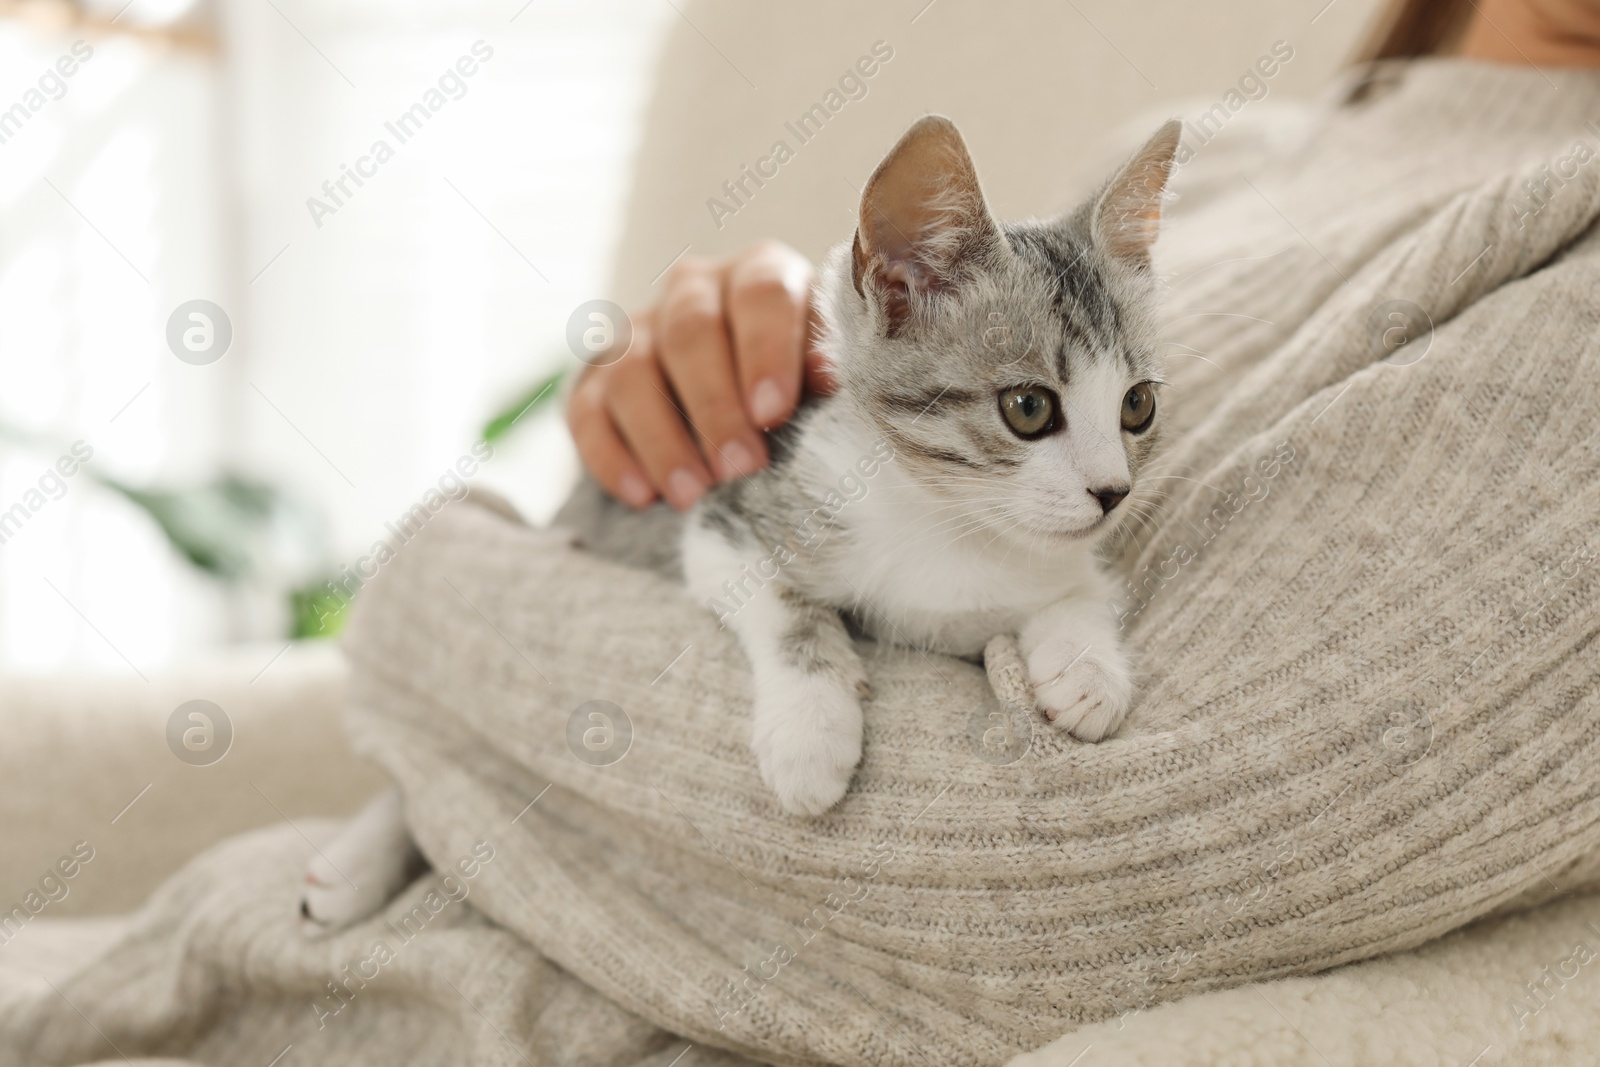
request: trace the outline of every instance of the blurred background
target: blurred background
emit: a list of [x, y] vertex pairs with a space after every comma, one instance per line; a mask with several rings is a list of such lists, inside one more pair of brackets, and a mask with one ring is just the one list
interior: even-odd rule
[[[777, 236], [816, 256], [850, 233], [859, 184], [905, 125], [927, 110], [951, 114], [966, 133], [998, 215], [1043, 214], [1065, 205], [1159, 114], [1201, 115], [1279, 44], [1294, 56], [1244, 105], [1254, 122], [1321, 92], [1357, 46], [1374, 0], [1084, 1], [995, 5], [959, 0], [760, 5], [684, 0], [318, 0], [0, 0], [0, 672], [140, 676], [205, 657], [237, 656], [247, 674], [268, 669], [293, 641], [335, 634], [343, 601], [326, 586], [487, 439], [493, 454], [470, 479], [503, 492], [535, 522], [552, 515], [576, 472], [551, 382], [579, 364], [566, 341], [569, 315], [597, 297], [637, 308], [672, 261]], [[753, 196], [731, 200], [722, 188], [784, 139], [795, 153]], [[1060, 122], [1043, 129], [1010, 106], [1023, 93], [1057, 101]], [[786, 126], [821, 103], [827, 123], [803, 144]], [[839, 79], [870, 54], [876, 71], [841, 94]]]
[[[316, 632], [321, 616], [302, 596], [370, 547], [533, 381], [564, 368], [564, 321], [574, 305], [603, 291], [647, 90], [672, 7], [609, 1], [560, 4], [223, 2], [0, 3], [0, 109], [22, 101], [62, 56], [93, 51], [0, 145], [0, 509], [12, 507], [74, 440], [91, 446], [94, 458], [0, 547], [0, 665], [8, 670], [149, 669], [228, 645]], [[492, 463], [494, 475], [535, 518], [548, 514], [563, 490], [572, 462], [556, 420], [529, 416]], [[176, 358], [165, 337], [170, 314], [195, 298], [220, 306], [233, 328], [222, 358], [196, 366]], [[394, 152], [363, 185], [324, 191], [384, 140]], [[385, 129], [432, 90], [445, 102], [397, 135]]]
[[[582, 365], [567, 340], [569, 321], [591, 300], [643, 307], [673, 261], [779, 237], [815, 258], [852, 233], [859, 187], [908, 123], [930, 111], [952, 116], [965, 135], [998, 216], [1046, 215], [1070, 205], [1164, 118], [1179, 114], [1212, 140], [1277, 130], [1342, 77], [1379, 0], [886, 0], [756, 4], [725, 0], [0, 0], [0, 726], [0, 902], [16, 901], [74, 840], [92, 841], [98, 859], [50, 916], [130, 909], [183, 861], [228, 834], [279, 820], [352, 812], [385, 781], [350, 750], [338, 727], [347, 675], [335, 642], [346, 598], [327, 591], [415, 508], [432, 509], [468, 481], [498, 490], [536, 523], [552, 515], [577, 473], [552, 382]], [[0, 951], [0, 971], [22, 965], [15, 943]], [[730, 196], [749, 166], [770, 176]]]
[[[777, 235], [816, 255], [850, 232], [855, 190], [899, 130], [924, 110], [947, 112], [967, 131], [999, 214], [1040, 214], [1067, 203], [1136, 114], [1191, 98], [1198, 115], [1279, 41], [1294, 50], [1255, 112], [1318, 93], [1349, 53], [1373, 8], [1369, 0], [1232, 0], [1224, 6], [1100, 1], [993, 8], [969, 0], [751, 5], [664, 0], [402, 0], [8, 0], [0, 3], [0, 184], [0, 518], [0, 671], [144, 673], [224, 649], [250, 649], [264, 665], [292, 640], [336, 633], [344, 600], [327, 587], [487, 434], [494, 453], [474, 478], [504, 493], [536, 523], [554, 513], [577, 467], [556, 410], [554, 378], [578, 364], [564, 341], [572, 309], [596, 297], [640, 307], [669, 263]], [[858, 57], [889, 55], [804, 146], [784, 126], [827, 97]], [[741, 204], [721, 190], [781, 138], [796, 150], [777, 177]], [[1014, 92], [1058, 98], [1062, 123], [1044, 131], [1005, 107]], [[76, 443], [93, 454], [72, 477], [39, 479]], [[1048, 61], [1018, 58], [1020, 40], [1051, 40]]]

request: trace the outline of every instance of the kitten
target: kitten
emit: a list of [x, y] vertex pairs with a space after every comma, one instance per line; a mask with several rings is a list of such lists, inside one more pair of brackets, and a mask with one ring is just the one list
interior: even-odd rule
[[[990, 217], [962, 139], [948, 119], [928, 116], [911, 128], [868, 180], [855, 239], [829, 257], [819, 289], [824, 341], [840, 389], [812, 402], [771, 438], [771, 467], [711, 492], [688, 517], [681, 544], [686, 585], [738, 634], [755, 667], [754, 748], [764, 778], [791, 813], [821, 814], [843, 797], [861, 753], [865, 674], [842, 616], [877, 639], [976, 659], [994, 633], [1017, 632], [1039, 704], [1053, 721], [1084, 740], [1100, 740], [1120, 725], [1132, 696], [1131, 676], [1110, 611], [1110, 585], [1096, 564], [1095, 542], [1113, 527], [1156, 438], [1155, 283], [1148, 256], [1180, 131], [1168, 122], [1092, 199], [1058, 220], [1002, 226]], [[376, 799], [310, 862], [298, 904], [305, 934], [320, 937], [374, 913], [426, 865], [406, 830], [401, 793], [393, 788]], [[635, 563], [655, 562], [645, 522], [589, 484], [573, 496], [598, 508], [580, 528], [620, 523], [627, 535], [590, 546]]]
[[1089, 201], [1054, 221], [999, 225], [990, 214], [962, 139], [949, 120], [931, 115], [912, 125], [865, 185], [855, 239], [828, 256], [818, 288], [823, 344], [839, 387], [835, 394], [811, 401], [773, 438], [771, 467], [708, 493], [688, 517], [682, 547], [686, 584], [738, 635], [754, 669], [753, 747], [764, 779], [790, 813], [820, 814], [843, 797], [861, 755], [865, 674], [846, 623], [879, 640], [975, 659], [996, 633], [1015, 632], [1040, 706], [1051, 720], [1085, 741], [1098, 741], [1121, 725], [1134, 688], [1094, 546], [1128, 510], [1120, 508], [1156, 439], [1156, 284], [1149, 259], [1181, 126], [1170, 121]]

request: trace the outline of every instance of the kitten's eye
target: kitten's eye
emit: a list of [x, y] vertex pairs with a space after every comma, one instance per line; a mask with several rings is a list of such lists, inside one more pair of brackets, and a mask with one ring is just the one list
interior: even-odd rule
[[999, 399], [1001, 412], [1010, 429], [1021, 438], [1030, 439], [1042, 436], [1057, 428], [1058, 403], [1054, 394], [1049, 390], [1039, 386], [1026, 386], [1000, 392]]
[[1152, 423], [1155, 411], [1155, 401], [1154, 392], [1149, 383], [1139, 383], [1128, 390], [1123, 399], [1121, 411], [1121, 424], [1123, 429], [1132, 434], [1138, 434], [1147, 430]]

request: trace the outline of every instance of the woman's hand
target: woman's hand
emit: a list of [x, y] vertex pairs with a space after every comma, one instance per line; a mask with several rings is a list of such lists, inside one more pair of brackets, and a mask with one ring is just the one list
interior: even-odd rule
[[831, 392], [831, 382], [812, 340], [810, 290], [815, 271], [807, 259], [781, 242], [762, 242], [725, 259], [683, 259], [668, 272], [661, 301], [634, 318], [630, 350], [616, 363], [587, 369], [572, 395], [566, 416], [582, 461], [596, 480], [617, 498], [635, 507], [647, 507], [661, 495], [677, 510], [687, 509], [715, 482], [733, 479], [765, 467], [769, 457], [762, 431], [783, 424], [794, 414], [803, 388]]

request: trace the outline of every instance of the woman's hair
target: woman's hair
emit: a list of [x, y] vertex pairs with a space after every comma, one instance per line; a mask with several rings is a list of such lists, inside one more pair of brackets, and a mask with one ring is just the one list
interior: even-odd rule
[[1356, 58], [1361, 61], [1422, 56], [1447, 52], [1458, 44], [1473, 11], [1473, 0], [1389, 0], [1388, 4], [1375, 21], [1372, 32]]

